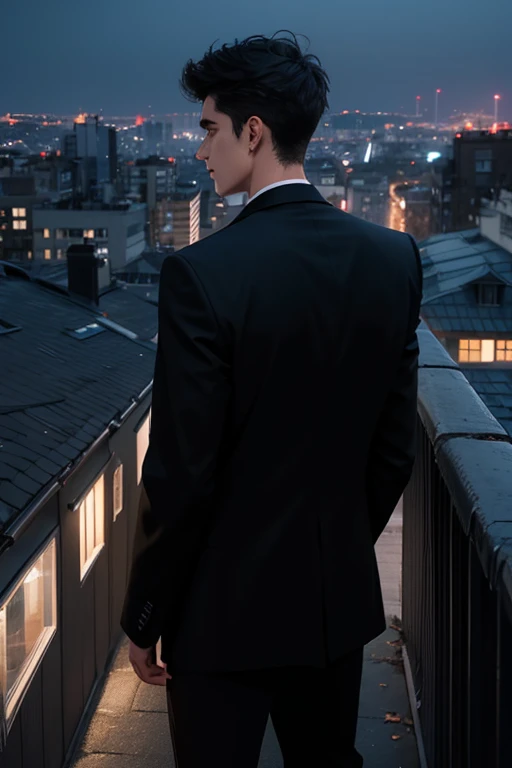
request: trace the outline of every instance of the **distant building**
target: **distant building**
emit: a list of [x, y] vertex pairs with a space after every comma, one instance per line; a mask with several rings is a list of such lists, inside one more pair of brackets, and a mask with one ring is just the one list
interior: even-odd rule
[[97, 247], [100, 254], [108, 257], [113, 270], [122, 268], [124, 264], [140, 255], [145, 249], [145, 228], [147, 216], [147, 209], [145, 205], [139, 204], [121, 203], [109, 205], [97, 203], [78, 203], [64, 207], [64, 204], [40, 207], [33, 210], [33, 258], [42, 260], [64, 259], [68, 248], [72, 244], [83, 243], [85, 239], [94, 243]]
[[100, 125], [98, 117], [85, 116], [82, 122], [75, 122], [74, 127], [74, 132], [64, 137], [64, 153], [67, 158], [77, 161], [78, 165], [77, 190], [85, 199], [103, 199], [103, 189], [105, 185], [114, 185], [117, 177], [117, 141], [115, 128]]
[[388, 225], [389, 211], [389, 182], [388, 177], [372, 170], [360, 168], [355, 168], [349, 176], [347, 190], [347, 212], [373, 223], [384, 226]]
[[176, 189], [176, 163], [174, 158], [165, 158], [154, 156], [143, 159], [139, 159], [125, 164], [122, 171], [125, 196], [147, 205], [149, 213], [155, 208], [157, 203], [171, 195]]
[[[499, 231], [510, 226], [506, 217], [500, 227], [499, 220], [509, 214], [500, 212], [500, 216], [489, 218], [490, 226], [481, 232], [477, 229], [431, 237], [420, 244], [424, 278], [424, 293], [421, 314], [430, 329], [443, 344], [454, 360], [461, 364], [482, 365], [494, 367], [510, 366], [512, 362], [512, 247], [503, 248], [505, 232]], [[498, 220], [497, 228], [493, 218]], [[489, 235], [496, 236], [496, 242]]]
[[144, 121], [141, 127], [140, 136], [143, 142], [143, 150], [146, 155], [167, 155], [172, 144], [173, 130], [172, 122], [169, 120], [157, 120], [149, 119]]
[[423, 240], [434, 234], [439, 233], [437, 218], [434, 214], [433, 197], [435, 197], [435, 190], [432, 186], [432, 183], [428, 184], [419, 182], [421, 183], [404, 185], [397, 189], [403, 196], [406, 206], [404, 213], [405, 215], [405, 231], [412, 235], [416, 240]]
[[[182, 191], [174, 193], [166, 204], [165, 215], [165, 223], [160, 230], [163, 235], [171, 235], [169, 245], [173, 245], [176, 251], [198, 241], [200, 237], [200, 212], [201, 192], [192, 186], [188, 191], [181, 187]], [[162, 245], [167, 244], [162, 241]]]
[[49, 200], [49, 195], [37, 194], [34, 177], [23, 176], [15, 177], [0, 178], [0, 259], [19, 262], [33, 259], [33, 207]]
[[305, 172], [307, 178], [327, 201], [339, 208], [346, 195], [346, 175], [343, 167], [338, 160], [332, 157], [311, 157], [306, 160], [305, 165]]
[[488, 131], [463, 131], [454, 139], [453, 150], [453, 159], [444, 169], [442, 182], [443, 190], [442, 219], [444, 231], [458, 231], [478, 226], [481, 199], [498, 195], [501, 189], [512, 186], [512, 130], [500, 130], [495, 133]]
[[126, 196], [130, 199], [139, 201], [147, 205], [148, 216], [147, 227], [149, 244], [153, 247], [172, 244], [167, 227], [169, 218], [168, 214], [171, 210], [170, 201], [172, 195], [176, 189], [176, 163], [174, 158], [161, 158], [155, 156], [126, 163], [123, 168], [123, 186]]
[[509, 189], [503, 189], [500, 193], [495, 195], [492, 200], [487, 199], [483, 199], [480, 211], [480, 230], [482, 235], [511, 253], [512, 251], [512, 184]]
[[0, 346], [4, 345], [0, 389], [0, 595], [0, 765], [36, 768], [48, 767], [48, 755], [54, 768], [61, 768], [83, 723], [88, 703], [121, 637], [120, 621], [136, 521], [142, 464], [149, 440], [150, 400], [156, 349], [157, 309], [129, 292], [110, 284], [98, 298], [86, 291], [95, 282], [71, 259], [69, 281], [76, 289], [80, 272], [84, 280], [79, 294], [35, 279], [18, 267], [0, 267]]

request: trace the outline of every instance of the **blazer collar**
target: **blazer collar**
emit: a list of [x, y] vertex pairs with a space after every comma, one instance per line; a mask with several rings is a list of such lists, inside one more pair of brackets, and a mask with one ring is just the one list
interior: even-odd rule
[[312, 184], [288, 184], [273, 188], [263, 193], [247, 204], [243, 210], [238, 215], [228, 226], [228, 227], [241, 221], [256, 212], [269, 208], [290, 203], [305, 202], [310, 202], [330, 205], [316, 189]]

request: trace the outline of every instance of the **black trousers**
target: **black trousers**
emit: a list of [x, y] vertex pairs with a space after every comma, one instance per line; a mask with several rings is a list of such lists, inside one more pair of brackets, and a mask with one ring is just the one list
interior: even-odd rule
[[357, 724], [363, 653], [362, 648], [336, 661], [327, 668], [294, 667], [238, 672], [212, 673], [174, 673], [172, 680], [166, 684], [170, 727], [177, 768], [210, 768], [217, 765], [227, 768], [257, 768], [262, 743], [269, 714], [272, 719], [283, 757], [285, 768], [360, 768], [364, 762], [354, 746]]

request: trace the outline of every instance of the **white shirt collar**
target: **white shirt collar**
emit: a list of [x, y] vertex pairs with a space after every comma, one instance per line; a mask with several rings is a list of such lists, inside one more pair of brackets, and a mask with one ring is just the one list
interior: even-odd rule
[[273, 183], [264, 187], [257, 192], [247, 201], [246, 206], [251, 202], [257, 197], [266, 192], [274, 188], [286, 185], [293, 184], [310, 184], [309, 180], [303, 179], [292, 179], [288, 180], [285, 180]]

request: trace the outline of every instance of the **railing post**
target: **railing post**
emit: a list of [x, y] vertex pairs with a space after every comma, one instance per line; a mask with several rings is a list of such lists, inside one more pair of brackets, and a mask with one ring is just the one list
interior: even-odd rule
[[495, 707], [497, 691], [496, 680], [497, 658], [497, 604], [496, 593], [491, 591], [488, 581], [483, 574], [482, 567], [474, 546], [471, 546], [469, 560], [469, 586], [468, 599], [469, 621], [468, 644], [468, 737], [468, 768], [491, 768], [497, 765]]
[[[499, 600], [498, 621], [497, 681], [497, 709], [496, 728], [498, 760], [497, 765], [501, 767], [512, 766], [512, 620], [512, 609], [506, 595], [501, 595]], [[508, 613], [505, 607], [509, 608]]]

